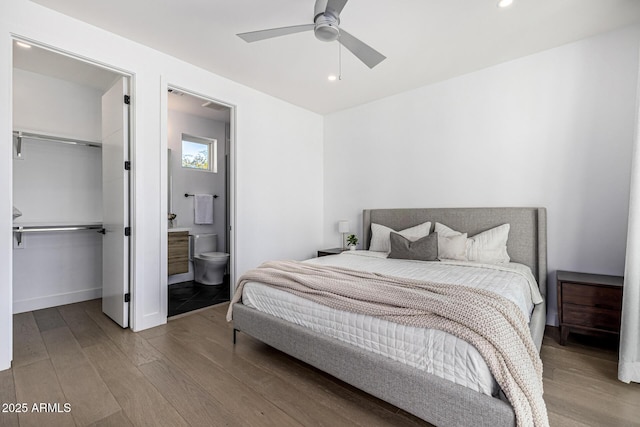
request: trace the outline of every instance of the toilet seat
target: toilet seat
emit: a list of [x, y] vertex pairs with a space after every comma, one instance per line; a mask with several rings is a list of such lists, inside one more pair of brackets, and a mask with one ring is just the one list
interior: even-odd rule
[[204, 260], [223, 260], [229, 257], [229, 254], [220, 252], [206, 252], [196, 256]]

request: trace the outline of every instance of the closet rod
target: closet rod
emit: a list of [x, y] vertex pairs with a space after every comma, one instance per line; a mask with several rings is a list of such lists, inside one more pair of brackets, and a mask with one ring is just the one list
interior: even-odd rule
[[83, 225], [61, 226], [14, 226], [13, 229], [14, 232], [40, 232], [63, 231], [91, 230], [96, 229], [101, 229], [104, 227], [100, 224], [94, 224], [92, 225]]
[[76, 139], [36, 133], [20, 131], [13, 131], [13, 135], [17, 140], [17, 145], [16, 152], [18, 157], [21, 157], [22, 153], [22, 140], [23, 138], [48, 141], [61, 143], [75, 145], [80, 145], [97, 148], [102, 148], [100, 143]]
[[92, 224], [94, 225], [83, 225], [61, 226], [14, 226], [13, 231], [16, 236], [17, 245], [18, 247], [22, 245], [22, 233], [39, 232], [48, 232], [67, 231], [90, 230], [103, 230], [103, 226], [101, 225]]

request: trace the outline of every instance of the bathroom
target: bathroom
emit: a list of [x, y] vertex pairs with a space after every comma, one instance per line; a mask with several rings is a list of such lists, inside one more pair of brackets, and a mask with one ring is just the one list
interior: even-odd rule
[[219, 103], [191, 94], [184, 90], [170, 87], [167, 96], [168, 122], [167, 136], [168, 140], [168, 199], [168, 305], [169, 317], [228, 301], [230, 296], [228, 267], [229, 263], [229, 154], [231, 109]]

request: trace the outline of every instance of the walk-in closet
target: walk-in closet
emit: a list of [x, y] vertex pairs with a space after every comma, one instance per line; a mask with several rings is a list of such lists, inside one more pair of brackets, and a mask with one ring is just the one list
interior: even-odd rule
[[127, 229], [129, 218], [128, 188], [129, 177], [125, 167], [128, 157], [129, 117], [127, 99], [130, 79], [114, 71], [21, 41], [15, 41], [13, 51], [13, 199], [14, 213], [13, 236], [13, 311], [19, 313], [103, 297], [103, 311], [124, 327], [128, 326], [128, 305], [125, 300], [128, 287], [129, 262]]

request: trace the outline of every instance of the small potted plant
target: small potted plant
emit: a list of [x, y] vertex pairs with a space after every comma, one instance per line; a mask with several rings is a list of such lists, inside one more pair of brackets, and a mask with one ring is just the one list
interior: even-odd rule
[[351, 234], [347, 236], [347, 245], [349, 246], [350, 250], [356, 250], [356, 247], [358, 240], [357, 236], [355, 234]]
[[174, 225], [174, 221], [178, 215], [171, 213], [168, 214], [168, 219], [169, 223], [168, 226], [169, 228], [173, 228], [175, 224]]

